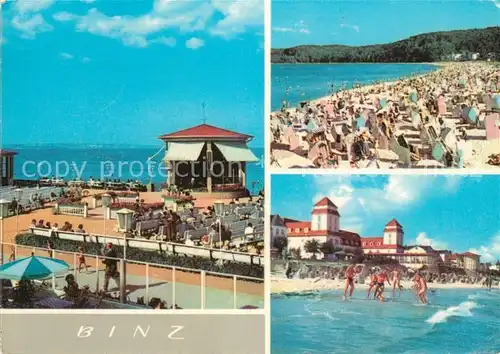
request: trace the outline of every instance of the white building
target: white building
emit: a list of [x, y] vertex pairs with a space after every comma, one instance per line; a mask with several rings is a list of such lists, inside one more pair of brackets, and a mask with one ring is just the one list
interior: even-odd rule
[[304, 246], [307, 241], [315, 239], [319, 244], [330, 242], [337, 248], [348, 254], [353, 254], [361, 251], [361, 240], [358, 234], [340, 229], [340, 215], [337, 207], [329, 198], [325, 197], [315, 204], [311, 213], [311, 221], [296, 221], [286, 222], [286, 226], [288, 230], [288, 249], [300, 249], [303, 258], [307, 258], [312, 257], [312, 254], [306, 252]]
[[440, 254], [429, 246], [416, 245], [407, 247], [403, 247], [404, 239], [404, 233], [402, 225], [396, 219], [392, 219], [384, 228], [384, 232], [382, 237], [362, 237], [362, 245], [365, 256], [369, 258], [374, 257], [384, 257], [397, 260], [400, 264], [410, 268], [419, 269], [424, 266], [429, 266], [438, 264], [442, 262]]

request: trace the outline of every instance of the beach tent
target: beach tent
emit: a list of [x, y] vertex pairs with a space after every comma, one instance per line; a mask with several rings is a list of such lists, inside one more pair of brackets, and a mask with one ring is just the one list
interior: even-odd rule
[[417, 103], [418, 99], [417, 93], [414, 91], [410, 93], [409, 97], [411, 102], [416, 103]]
[[412, 125], [416, 130], [420, 126], [422, 122], [420, 114], [414, 111], [412, 111], [411, 115], [412, 121]]
[[389, 145], [391, 150], [395, 152], [398, 156], [400, 161], [404, 166], [409, 167], [410, 167], [411, 161], [411, 154], [409, 148], [406, 148], [400, 145], [400, 144], [394, 135], [393, 135], [390, 141]]
[[360, 116], [361, 117], [357, 117], [355, 121], [356, 121], [356, 129], [359, 130], [360, 130], [365, 127], [366, 121], [366, 119], [364, 117]]
[[494, 109], [500, 109], [500, 94], [494, 94], [491, 100], [491, 108]]
[[446, 115], [447, 113], [447, 109], [444, 96], [439, 96], [437, 100], [438, 114], [441, 115]]
[[475, 124], [477, 121], [478, 117], [478, 113], [477, 109], [473, 107], [469, 107], [464, 110], [465, 116], [468, 123]]
[[281, 168], [299, 168], [297, 167], [306, 168], [314, 168], [315, 166], [312, 161], [309, 160], [290, 151], [284, 150], [273, 150], [272, 156], [277, 165]]
[[44, 257], [32, 256], [3, 264], [0, 268], [0, 279], [23, 280], [27, 280], [44, 279], [61, 272], [69, 270], [69, 265], [65, 262], [61, 260]]
[[486, 116], [485, 120], [486, 138], [488, 140], [500, 139], [500, 114], [496, 113]]
[[317, 128], [318, 128], [318, 126], [316, 122], [312, 120], [310, 120], [307, 125], [307, 129], [308, 131], [312, 131]]

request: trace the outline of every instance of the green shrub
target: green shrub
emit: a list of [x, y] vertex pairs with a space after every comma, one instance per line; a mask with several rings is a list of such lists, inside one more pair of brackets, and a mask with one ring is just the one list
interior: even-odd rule
[[[264, 269], [262, 266], [226, 261], [221, 265], [217, 264], [217, 261], [202, 257], [191, 257], [184, 255], [178, 255], [168, 254], [158, 251], [150, 251], [131, 247], [127, 247], [127, 260], [136, 261], [186, 268], [196, 270], [203, 270], [213, 272], [252, 277], [264, 279]], [[100, 255], [103, 245], [96, 243], [84, 243], [76, 241], [52, 238], [55, 251], [78, 252], [78, 248], [84, 244], [85, 254], [92, 255]], [[47, 242], [47, 237], [33, 234], [24, 234], [16, 236], [16, 243], [20, 245], [39, 248], [46, 248]], [[123, 248], [114, 246], [119, 258], [123, 257]]]

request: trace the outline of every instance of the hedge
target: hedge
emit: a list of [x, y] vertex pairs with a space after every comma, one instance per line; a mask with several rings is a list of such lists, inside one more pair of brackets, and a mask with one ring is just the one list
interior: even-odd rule
[[[159, 251], [150, 251], [132, 247], [127, 247], [127, 260], [159, 264], [198, 270], [202, 270], [233, 275], [252, 277], [264, 279], [264, 270], [263, 266], [227, 261], [222, 265], [217, 264], [217, 261], [212, 261], [208, 258], [182, 255], [167, 254]], [[102, 244], [98, 243], [86, 243], [70, 240], [65, 240], [56, 238], [52, 238], [54, 250], [70, 252], [78, 252], [79, 247], [84, 246], [85, 254], [92, 255], [101, 255]], [[47, 237], [33, 234], [21, 234], [16, 237], [16, 244], [30, 247], [43, 248], [47, 248]], [[122, 247], [113, 246], [119, 258], [123, 256]]]

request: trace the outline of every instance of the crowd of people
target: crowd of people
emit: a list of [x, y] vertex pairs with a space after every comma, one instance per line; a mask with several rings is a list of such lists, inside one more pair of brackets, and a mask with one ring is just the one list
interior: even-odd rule
[[[493, 113], [493, 106], [500, 104], [498, 93], [500, 89], [500, 70], [493, 65], [456, 63], [444, 67], [432, 73], [392, 83], [385, 83], [339, 91], [324, 99], [301, 103], [300, 107], [293, 109], [285, 108], [271, 115], [272, 163], [278, 167], [360, 168], [375, 165], [391, 168], [396, 167], [429, 166], [429, 161], [440, 167], [465, 167], [475, 159], [481, 159], [485, 164], [492, 153], [499, 153], [498, 148], [489, 154], [481, 151], [481, 142], [472, 144], [471, 140], [487, 140], [490, 130], [493, 138], [498, 135], [498, 127], [491, 126], [486, 121], [498, 119], [498, 113]], [[442, 144], [441, 154], [436, 154], [436, 144]]]

